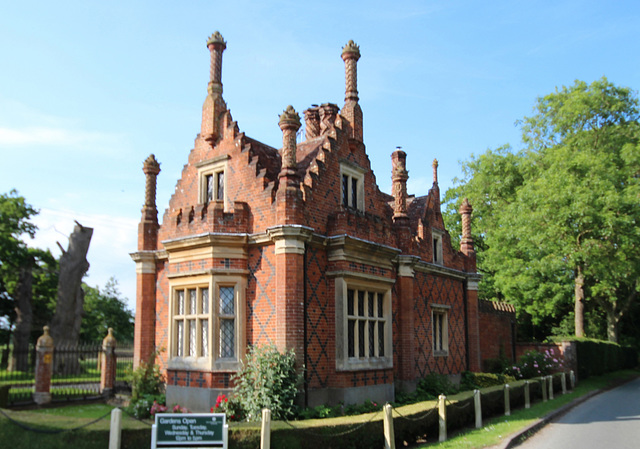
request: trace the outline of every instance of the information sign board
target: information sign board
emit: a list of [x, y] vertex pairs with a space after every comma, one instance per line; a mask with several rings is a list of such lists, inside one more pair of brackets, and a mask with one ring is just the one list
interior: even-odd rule
[[166, 446], [179, 446], [183, 447], [198, 446], [214, 446], [218, 445], [226, 447], [226, 418], [225, 414], [179, 414], [157, 413], [156, 418], [155, 425], [153, 430], [155, 447]]

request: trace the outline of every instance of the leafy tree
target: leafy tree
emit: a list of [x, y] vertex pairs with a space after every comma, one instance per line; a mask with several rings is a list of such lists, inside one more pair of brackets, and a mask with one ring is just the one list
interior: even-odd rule
[[[0, 312], [4, 318], [3, 323], [5, 343], [9, 341], [13, 329], [15, 326], [14, 345], [20, 349], [28, 349], [29, 337], [33, 317], [31, 303], [32, 270], [35, 263], [34, 254], [30, 252], [28, 246], [20, 239], [25, 235], [33, 237], [37, 228], [28, 220], [38, 212], [24, 200], [16, 191], [13, 190], [7, 194], [0, 194]], [[21, 361], [12, 361], [13, 368], [24, 369], [26, 358]]]
[[521, 121], [525, 149], [517, 154], [504, 149], [489, 152], [464, 164], [466, 179], [445, 196], [450, 212], [463, 196], [468, 196], [477, 213], [479, 265], [487, 277], [491, 289], [480, 290], [485, 296], [508, 299], [532, 315], [533, 321], [538, 323], [546, 317], [568, 313], [567, 304], [574, 303], [575, 335], [584, 336], [585, 301], [589, 297], [606, 314], [608, 339], [618, 341], [618, 323], [636, 298], [639, 290], [640, 258], [636, 249], [640, 241], [638, 200], [640, 196], [640, 135], [638, 101], [633, 91], [613, 85], [604, 78], [589, 85], [580, 81], [537, 100], [533, 115]]
[[134, 315], [127, 307], [126, 299], [122, 298], [116, 279], [112, 277], [105, 285], [103, 289], [96, 287], [91, 287], [86, 284], [82, 285], [85, 292], [84, 305], [84, 314], [81, 325], [80, 336], [81, 341], [88, 342], [100, 342], [107, 334], [108, 328], [113, 328], [114, 336], [118, 342], [132, 342], [134, 335]]

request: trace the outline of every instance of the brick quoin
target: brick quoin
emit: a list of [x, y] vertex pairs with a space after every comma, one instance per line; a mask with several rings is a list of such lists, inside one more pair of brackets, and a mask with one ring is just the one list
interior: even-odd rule
[[[436, 160], [432, 187], [425, 196], [410, 195], [406, 189], [412, 151], [394, 151], [391, 160], [392, 195], [380, 191], [366, 151], [363, 129], [366, 123], [358, 100], [357, 69], [361, 49], [350, 40], [340, 54], [345, 66], [345, 101], [343, 106], [320, 102], [299, 113], [284, 103], [274, 106], [273, 125], [281, 128], [283, 146], [277, 149], [245, 135], [232, 117], [223, 96], [222, 56], [227, 44], [217, 31], [206, 41], [212, 63], [199, 130], [175, 188], [159, 222], [155, 200], [156, 180], [160, 173], [160, 164], [152, 154], [144, 163], [145, 197], [138, 233], [138, 249], [132, 255], [137, 271], [137, 285], [134, 362], [136, 367], [157, 351], [157, 362], [167, 374], [167, 397], [196, 411], [207, 411], [219, 392], [228, 393], [249, 345], [275, 345], [279, 350], [294, 349], [299, 369], [305, 368], [301, 397], [304, 404], [393, 400], [395, 390], [413, 391], [420, 378], [432, 372], [454, 375], [466, 370], [480, 371], [483, 359], [493, 357], [500, 347], [510, 350], [512, 328], [508, 316], [479, 306], [475, 253], [470, 231], [472, 207], [466, 201], [460, 208], [463, 231], [461, 248], [453, 248], [442, 218]], [[447, 351], [435, 353], [433, 310], [447, 311]], [[189, 299], [180, 307], [176, 291], [204, 291], [209, 303], [191, 312]], [[232, 356], [222, 356], [223, 326], [225, 319], [234, 319]], [[221, 311], [220, 287], [234, 287], [232, 318]], [[363, 291], [366, 299], [349, 304], [348, 291]], [[184, 343], [191, 340], [191, 325], [197, 336], [193, 347]], [[298, 142], [295, 135], [304, 125], [305, 139]], [[368, 299], [381, 297], [381, 309]], [[349, 354], [357, 349], [361, 353], [358, 358]]]

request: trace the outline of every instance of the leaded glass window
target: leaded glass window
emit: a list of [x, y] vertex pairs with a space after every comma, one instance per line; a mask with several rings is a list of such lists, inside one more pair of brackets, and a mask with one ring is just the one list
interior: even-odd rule
[[384, 315], [384, 294], [377, 292], [360, 289], [347, 289], [347, 357], [362, 359], [384, 357], [385, 353], [385, 329], [387, 321]]
[[209, 322], [208, 317], [210, 308], [209, 301], [209, 291], [208, 287], [198, 287], [180, 288], [174, 290], [174, 314], [173, 318], [174, 324], [174, 343], [172, 351], [174, 356], [195, 358], [202, 357], [208, 357], [210, 344], [209, 339]]
[[236, 347], [235, 343], [236, 339], [235, 324], [236, 320], [235, 311], [235, 286], [220, 286], [218, 291], [219, 295], [219, 347], [218, 356], [221, 358], [233, 358], [236, 354]]

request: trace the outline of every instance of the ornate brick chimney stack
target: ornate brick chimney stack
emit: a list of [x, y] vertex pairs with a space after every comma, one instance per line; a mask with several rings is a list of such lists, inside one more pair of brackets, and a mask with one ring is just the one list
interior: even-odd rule
[[394, 200], [394, 213], [393, 217], [394, 221], [403, 220], [408, 218], [407, 211], [407, 188], [406, 184], [408, 179], [408, 172], [406, 169], [406, 153], [399, 148], [398, 146], [396, 151], [392, 153], [392, 185]]
[[143, 165], [143, 171], [146, 177], [145, 190], [145, 202], [142, 211], [142, 216], [139, 227], [138, 250], [156, 250], [158, 225], [156, 202], [156, 194], [157, 176], [160, 172], [160, 165], [152, 153], [145, 161]]
[[311, 105], [313, 106], [304, 111], [305, 129], [305, 136], [307, 140], [309, 140], [319, 136], [320, 134], [320, 118], [319, 107], [316, 105]]
[[471, 234], [471, 215], [473, 210], [467, 198], [465, 198], [458, 212], [461, 214], [462, 227], [461, 252], [468, 256], [475, 256], [475, 251], [473, 241]]
[[279, 175], [279, 181], [278, 190], [276, 195], [277, 209], [277, 219], [279, 224], [300, 224], [302, 216], [302, 193], [300, 189], [300, 180], [297, 169], [298, 168], [296, 151], [297, 149], [296, 138], [296, 134], [301, 125], [300, 119], [298, 114], [290, 104], [279, 117], [279, 125], [283, 133], [283, 147], [281, 151], [282, 166]]
[[227, 106], [222, 97], [223, 88], [221, 79], [222, 73], [222, 56], [223, 52], [226, 48], [226, 43], [220, 33], [217, 31], [207, 40], [207, 46], [210, 52], [210, 80], [208, 84], [208, 95], [203, 106], [201, 133], [202, 137], [206, 140], [213, 143], [217, 140], [219, 131], [219, 123], [221, 114], [227, 110]]
[[358, 103], [357, 76], [357, 62], [361, 56], [359, 46], [351, 40], [343, 47], [342, 58], [345, 63], [345, 104], [342, 110], [342, 115], [349, 123], [349, 137], [360, 142], [363, 142], [363, 120], [362, 111]]

